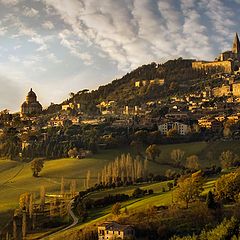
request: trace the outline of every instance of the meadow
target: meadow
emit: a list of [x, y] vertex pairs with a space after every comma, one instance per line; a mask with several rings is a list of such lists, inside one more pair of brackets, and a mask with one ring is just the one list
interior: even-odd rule
[[[70, 158], [51, 160], [46, 160], [43, 169], [40, 174], [40, 177], [36, 178], [32, 177], [30, 163], [22, 163], [4, 159], [0, 159], [0, 228], [4, 225], [12, 214], [12, 211], [18, 206], [19, 196], [25, 192], [34, 192], [38, 198], [40, 186], [44, 186], [47, 193], [58, 193], [60, 190], [61, 180], [62, 176], [65, 180], [65, 186], [66, 192], [69, 188], [69, 185], [72, 179], [76, 179], [77, 183], [77, 190], [79, 191], [85, 189], [83, 184], [87, 171], [91, 170], [91, 184], [95, 184], [97, 180], [97, 175], [107, 163], [123, 153], [127, 153], [132, 151], [131, 149], [125, 148], [124, 149], [112, 150], [106, 150], [94, 155], [90, 158], [80, 159], [74, 159]], [[194, 154], [198, 155], [200, 158], [200, 165], [205, 167], [214, 163], [219, 165], [218, 154], [227, 147], [227, 149], [237, 149], [235, 145], [239, 142], [233, 142], [229, 143], [225, 142], [214, 143], [198, 142], [193, 143], [164, 145], [160, 145], [161, 154], [157, 163], [155, 162], [149, 161], [149, 173], [158, 174], [165, 174], [166, 170], [171, 168], [171, 166], [160, 163], [170, 161], [170, 152], [174, 149], [178, 148], [184, 150], [187, 156]], [[210, 151], [217, 151], [217, 152], [211, 162], [204, 157]], [[129, 187], [128, 192], [133, 191]], [[176, 167], [174, 170], [177, 171]], [[123, 190], [125, 193], [126, 189]]]

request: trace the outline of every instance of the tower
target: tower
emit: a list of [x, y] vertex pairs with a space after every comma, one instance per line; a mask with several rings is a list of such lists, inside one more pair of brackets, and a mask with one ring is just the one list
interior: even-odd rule
[[240, 60], [240, 44], [238, 35], [236, 32], [235, 37], [233, 43], [232, 50], [233, 55], [234, 53], [235, 60], [236, 58], [239, 62]]

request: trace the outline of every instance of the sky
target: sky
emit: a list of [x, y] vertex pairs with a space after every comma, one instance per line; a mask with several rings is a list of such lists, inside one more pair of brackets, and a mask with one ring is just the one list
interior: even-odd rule
[[8, 109], [12, 111], [18, 111], [29, 89], [33, 88], [43, 106], [47, 107], [51, 102], [59, 103], [69, 97], [69, 92], [77, 92], [83, 89], [94, 89], [124, 75], [139, 66], [153, 62], [162, 63], [170, 59], [181, 57], [202, 60], [213, 60], [220, 52], [231, 49], [233, 39], [235, 32], [240, 32], [239, 26], [240, 18], [240, 0], [0, 0], [0, 109]]

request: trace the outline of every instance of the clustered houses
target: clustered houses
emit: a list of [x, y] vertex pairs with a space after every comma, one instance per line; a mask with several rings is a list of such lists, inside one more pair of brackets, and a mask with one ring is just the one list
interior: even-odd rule
[[129, 225], [122, 225], [112, 221], [113, 222], [106, 222], [98, 226], [98, 240], [109, 240], [113, 239], [126, 240], [124, 239], [134, 240], [135, 238], [135, 231], [133, 227]]
[[[225, 129], [237, 124], [240, 120], [240, 72], [239, 68], [240, 54], [240, 43], [236, 35], [234, 42], [232, 51], [222, 54], [218, 60], [211, 63], [206, 63], [194, 62], [192, 67], [199, 68], [206, 68], [206, 78], [201, 80], [201, 82], [195, 82], [190, 86], [185, 86], [187, 90], [177, 94], [155, 100], [149, 100], [133, 105], [121, 105], [116, 100], [104, 99], [95, 106], [98, 111], [91, 115], [84, 110], [88, 101], [79, 102], [77, 98], [73, 98], [61, 104], [59, 110], [52, 114], [47, 114], [42, 110], [42, 106], [37, 100], [37, 96], [32, 89], [28, 93], [24, 102], [21, 106], [20, 114], [11, 114], [6, 110], [0, 112], [0, 136], [15, 134], [20, 141], [21, 149], [25, 149], [37, 142], [43, 142], [48, 139], [49, 129], [54, 128], [65, 129], [70, 126], [80, 126], [91, 125], [95, 128], [101, 129], [100, 138], [109, 135], [111, 140], [114, 130], [119, 137], [119, 132], [133, 133], [140, 130], [157, 131], [163, 136], [173, 136], [187, 137], [196, 132], [213, 133], [221, 133]], [[131, 84], [132, 91], [139, 91], [148, 87], [161, 86], [165, 87], [168, 82], [164, 79], [158, 79], [146, 80], [132, 79]], [[231, 128], [231, 135], [240, 135], [240, 131], [236, 125]], [[208, 71], [212, 67], [220, 66], [221, 64], [225, 66], [218, 71]], [[232, 71], [223, 71], [231, 62]], [[227, 55], [234, 59], [226, 59]], [[80, 137], [76, 135], [72, 139], [76, 138]], [[74, 130], [70, 133], [74, 135]]]

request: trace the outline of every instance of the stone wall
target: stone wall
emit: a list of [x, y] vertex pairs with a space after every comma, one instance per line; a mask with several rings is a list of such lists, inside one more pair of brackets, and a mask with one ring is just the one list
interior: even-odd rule
[[233, 69], [233, 63], [230, 61], [216, 61], [212, 62], [198, 61], [194, 61], [196, 62], [192, 62], [192, 68], [194, 69], [205, 70], [207, 72], [219, 72], [232, 73]]

